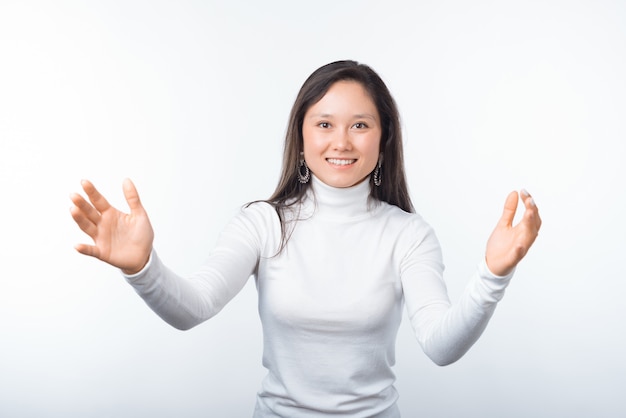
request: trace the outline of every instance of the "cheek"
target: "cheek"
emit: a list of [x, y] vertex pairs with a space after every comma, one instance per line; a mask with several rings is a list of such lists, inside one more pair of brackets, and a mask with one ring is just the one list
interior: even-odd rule
[[381, 142], [380, 135], [373, 135], [372, 137], [368, 138], [366, 143], [365, 143], [363, 148], [365, 152], [370, 158], [374, 158], [377, 162], [381, 149]]
[[303, 148], [306, 153], [311, 153], [321, 151], [325, 148], [324, 138], [320, 135], [316, 135], [314, 131], [303, 130]]

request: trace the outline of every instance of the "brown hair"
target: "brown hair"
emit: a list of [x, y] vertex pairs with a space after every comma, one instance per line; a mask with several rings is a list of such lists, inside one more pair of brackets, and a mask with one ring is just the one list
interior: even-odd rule
[[345, 60], [331, 63], [320, 67], [309, 76], [302, 86], [296, 98], [290, 114], [284, 146], [283, 163], [280, 179], [274, 192], [267, 202], [274, 206], [281, 221], [281, 227], [283, 234], [283, 242], [280, 249], [286, 244], [287, 236], [285, 225], [284, 210], [302, 200], [310, 183], [300, 184], [298, 177], [300, 154], [303, 149], [303, 138], [302, 129], [304, 117], [309, 108], [323, 97], [335, 82], [348, 80], [360, 83], [370, 95], [380, 115], [382, 128], [380, 148], [384, 158], [381, 170], [381, 186], [374, 185], [373, 176], [370, 176], [370, 197], [396, 206], [407, 212], [415, 212], [408, 191], [404, 168], [401, 128], [397, 106], [387, 87], [377, 73], [368, 66], [351, 60]]

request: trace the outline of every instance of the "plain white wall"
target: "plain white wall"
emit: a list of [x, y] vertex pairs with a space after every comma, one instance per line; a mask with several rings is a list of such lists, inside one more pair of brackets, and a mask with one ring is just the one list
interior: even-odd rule
[[219, 316], [186, 333], [171, 329], [146, 307], [114, 268], [75, 253], [73, 245], [86, 239], [70, 219], [68, 194], [79, 190], [79, 179], [90, 178], [113, 203], [125, 209], [120, 185], [124, 177], [134, 178], [156, 230], [156, 248], [169, 266], [184, 275], [199, 267], [222, 227], [242, 203], [269, 196], [277, 182], [287, 115], [301, 83], [317, 66], [349, 57], [370, 64], [386, 81], [402, 110], [409, 184], [417, 210], [435, 227], [443, 247], [451, 299], [457, 298], [479, 259], [508, 191], [525, 187], [534, 194], [544, 220], [540, 237], [522, 265], [482, 339], [460, 362], [442, 369], [431, 364], [422, 353], [405, 320], [398, 336], [396, 369], [401, 408], [405, 417], [616, 417], [625, 415], [626, 351], [623, 257], [625, 248], [626, 68], [626, 5], [619, 1], [318, 1], [314, 2], [22, 1], [3, 0], [0, 9], [0, 416], [15, 417], [250, 417], [262, 376], [260, 327], [253, 281]]

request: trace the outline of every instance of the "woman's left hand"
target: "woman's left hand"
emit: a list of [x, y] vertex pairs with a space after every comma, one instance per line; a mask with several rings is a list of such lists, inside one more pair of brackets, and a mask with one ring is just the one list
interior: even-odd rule
[[[520, 197], [516, 191], [510, 193], [506, 200], [503, 213], [496, 227], [488, 240], [486, 251], [486, 261], [489, 269], [494, 275], [504, 276], [510, 273], [526, 254], [536, 238], [542, 222], [533, 198], [523, 189]], [[525, 211], [522, 218], [518, 224], [513, 227], [512, 223], [517, 209], [519, 196], [525, 205]]]

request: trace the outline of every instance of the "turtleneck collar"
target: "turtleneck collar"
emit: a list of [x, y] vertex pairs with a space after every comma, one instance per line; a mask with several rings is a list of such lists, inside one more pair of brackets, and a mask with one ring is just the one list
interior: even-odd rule
[[345, 220], [370, 216], [373, 209], [379, 206], [370, 200], [370, 183], [367, 178], [358, 184], [347, 188], [339, 188], [330, 186], [324, 183], [314, 175], [311, 175], [311, 184], [307, 192], [307, 198], [304, 205], [307, 211], [312, 210], [314, 216], [319, 216], [324, 218], [340, 220]]

